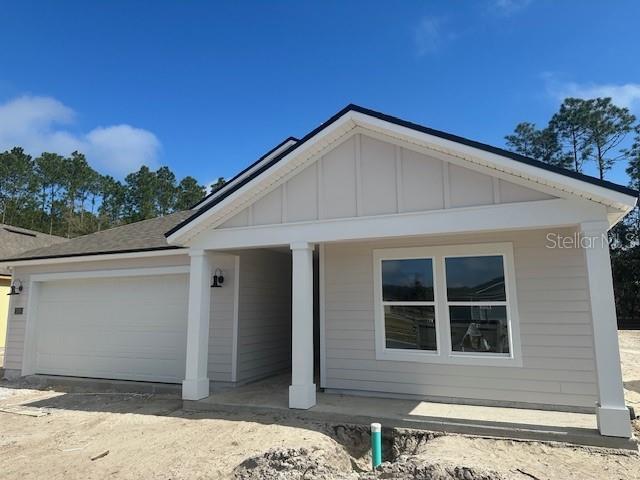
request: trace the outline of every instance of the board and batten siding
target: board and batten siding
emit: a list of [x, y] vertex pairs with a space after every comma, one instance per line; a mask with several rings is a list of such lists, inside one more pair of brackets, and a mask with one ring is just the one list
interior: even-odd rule
[[238, 348], [237, 382], [243, 383], [279, 373], [290, 367], [291, 359], [291, 254], [279, 251], [265, 250], [247, 250], [240, 253]]
[[[546, 249], [547, 231], [537, 231], [502, 233], [329, 244], [325, 245], [325, 387], [329, 389], [405, 394], [444, 399], [466, 399], [470, 401], [576, 407], [593, 407], [597, 399], [597, 391], [592, 328], [584, 252], [580, 249]], [[373, 250], [380, 248], [488, 243], [513, 242], [523, 361], [523, 367], [498, 367], [437, 364], [376, 360], [374, 323]], [[558, 232], [570, 236], [574, 230], [566, 229]]]
[[216, 228], [228, 228], [291, 223], [316, 220], [346, 218], [424, 211], [473, 206], [533, 201], [556, 198], [552, 195], [499, 178], [386, 141], [359, 133], [348, 138], [327, 151], [313, 163], [265, 194], [252, 204]]

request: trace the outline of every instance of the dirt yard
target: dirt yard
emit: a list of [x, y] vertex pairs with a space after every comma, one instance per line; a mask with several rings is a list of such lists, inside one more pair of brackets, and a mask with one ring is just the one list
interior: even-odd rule
[[[59, 389], [37, 390], [20, 383], [3, 381], [0, 385], [0, 429], [0, 479], [227, 479], [371, 478], [478, 479], [640, 479], [640, 458], [637, 453], [528, 442], [475, 438], [456, 435], [413, 437], [404, 452], [427, 465], [410, 473], [386, 473], [375, 476], [360, 472], [368, 466], [366, 432], [359, 433], [346, 427], [321, 425], [296, 418], [267, 415], [193, 413], [182, 411], [179, 398], [166, 395], [143, 395], [74, 391]], [[640, 413], [640, 332], [622, 332], [620, 342], [627, 400]], [[327, 470], [313, 470], [309, 462], [326, 465]], [[274, 448], [279, 450], [264, 457], [265, 452]], [[260, 469], [270, 464], [268, 472]]]

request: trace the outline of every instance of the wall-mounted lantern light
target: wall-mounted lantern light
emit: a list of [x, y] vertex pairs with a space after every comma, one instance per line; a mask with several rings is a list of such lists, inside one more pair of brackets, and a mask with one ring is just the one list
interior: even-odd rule
[[216, 268], [214, 272], [214, 274], [212, 280], [211, 288], [220, 288], [224, 282], [224, 278], [222, 269]]
[[15, 279], [11, 284], [9, 293], [7, 295], [11, 296], [14, 295], [18, 295], [23, 291], [23, 287], [22, 283], [19, 279]]

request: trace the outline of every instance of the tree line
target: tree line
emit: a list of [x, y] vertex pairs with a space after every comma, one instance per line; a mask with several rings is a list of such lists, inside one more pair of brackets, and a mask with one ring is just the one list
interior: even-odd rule
[[[121, 182], [110, 175], [102, 175], [90, 166], [84, 154], [77, 151], [68, 156], [45, 152], [34, 158], [19, 147], [0, 153], [0, 222], [70, 238], [128, 223], [152, 218], [189, 208], [203, 198], [207, 189], [191, 176], [187, 176], [178, 181], [174, 173], [166, 166], [153, 170], [145, 166], [129, 174]], [[220, 178], [216, 186], [225, 183]]]
[[[596, 168], [600, 179], [605, 180], [613, 166], [620, 162], [624, 162], [629, 186], [640, 191], [640, 127], [635, 116], [626, 108], [615, 105], [611, 98], [580, 99], [576, 98], [566, 98], [544, 127], [540, 129], [532, 122], [520, 122], [511, 134], [504, 137], [510, 150], [546, 163], [582, 173], [585, 165], [590, 164]], [[640, 210], [637, 206], [630, 214], [609, 233], [616, 305], [619, 323], [626, 326], [640, 327]]]
[[[148, 219], [189, 208], [205, 196], [206, 188], [189, 175], [179, 181], [167, 166], [154, 171], [145, 166], [125, 177], [123, 181], [99, 173], [91, 167], [82, 153], [74, 152], [68, 156], [46, 152], [34, 158], [19, 147], [0, 153], [0, 222], [71, 238], [127, 223]], [[530, 122], [519, 123], [511, 134], [505, 136], [507, 147], [514, 152], [566, 169], [583, 172], [585, 165], [594, 165], [601, 180], [606, 178], [615, 164], [624, 161], [629, 186], [640, 191], [640, 125], [628, 109], [614, 104], [611, 98], [580, 99], [566, 98], [544, 127], [540, 128]], [[638, 207], [610, 232], [614, 285], [619, 320], [640, 326], [640, 214]], [[224, 185], [224, 178], [219, 178], [212, 191]]]

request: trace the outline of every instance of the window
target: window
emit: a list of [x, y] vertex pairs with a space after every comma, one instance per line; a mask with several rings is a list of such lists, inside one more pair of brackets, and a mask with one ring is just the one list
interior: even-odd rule
[[510, 350], [506, 306], [506, 295], [503, 257], [498, 255], [485, 255], [487, 256], [445, 257], [446, 290], [452, 350], [458, 352], [491, 353], [508, 354]]
[[385, 341], [386, 348], [403, 349], [411, 349], [433, 351], [437, 350], [433, 277], [433, 260], [426, 259], [404, 259], [382, 260], [381, 270], [382, 280], [382, 295], [384, 315]]
[[374, 278], [376, 307], [376, 359], [483, 365], [513, 366], [521, 365], [519, 333], [515, 294], [512, 245], [507, 243], [474, 245], [374, 250]]

